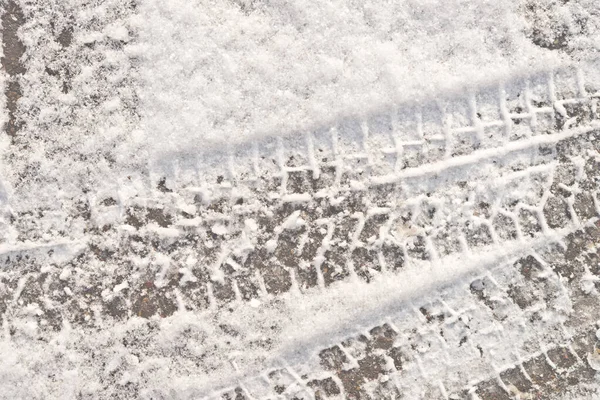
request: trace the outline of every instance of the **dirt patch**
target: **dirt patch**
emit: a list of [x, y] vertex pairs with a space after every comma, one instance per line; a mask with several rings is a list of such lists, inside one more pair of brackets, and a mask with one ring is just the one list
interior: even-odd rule
[[530, 24], [528, 35], [531, 41], [537, 46], [548, 50], [565, 52], [570, 54], [580, 45], [576, 43], [581, 36], [586, 34], [589, 30], [589, 16], [585, 8], [579, 5], [577, 1], [561, 0], [543, 1], [533, 0], [528, 2], [525, 8], [525, 17]]
[[4, 55], [1, 60], [2, 66], [10, 77], [5, 93], [7, 100], [8, 115], [9, 117], [8, 122], [4, 128], [7, 133], [11, 136], [15, 136], [20, 127], [21, 122], [18, 121], [16, 116], [17, 108], [17, 104], [22, 95], [22, 91], [18, 79], [25, 71], [25, 67], [21, 62], [21, 58], [25, 52], [25, 46], [20, 40], [17, 34], [18, 30], [25, 22], [24, 14], [17, 4], [13, 1], [9, 1], [5, 8], [1, 18], [2, 22], [2, 42]]

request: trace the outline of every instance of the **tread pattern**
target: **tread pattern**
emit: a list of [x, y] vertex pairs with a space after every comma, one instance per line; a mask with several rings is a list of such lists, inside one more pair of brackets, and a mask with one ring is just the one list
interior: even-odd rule
[[[183, 217], [165, 208], [134, 206], [128, 208], [125, 215], [125, 227], [112, 242], [107, 242], [106, 226], [91, 234], [87, 251], [49, 276], [49, 280], [64, 286], [77, 287], [76, 280], [57, 278], [83, 261], [98, 266], [99, 270], [78, 279], [95, 280], [103, 265], [122, 264], [118, 274], [102, 277], [102, 287], [96, 294], [126, 284], [127, 288], [100, 301], [97, 297], [89, 300], [101, 302], [110, 315], [120, 318], [131, 316], [169, 315], [177, 310], [173, 290], [179, 290], [188, 308], [205, 308], [227, 303], [277, 295], [293, 290], [303, 291], [316, 287], [326, 288], [337, 281], [354, 277], [369, 282], [376, 274], [397, 272], [409, 268], [418, 268], [419, 262], [442, 263], [443, 258], [458, 253], [476, 254], [510, 243], [556, 234], [562, 229], [576, 226], [598, 215], [598, 179], [594, 172], [598, 157], [597, 146], [600, 135], [595, 131], [559, 142], [554, 150], [559, 160], [500, 175], [500, 184], [495, 187], [480, 181], [470, 185], [460, 181], [430, 196], [422, 195], [398, 201], [395, 195], [399, 189], [393, 187], [377, 194], [379, 203], [373, 204], [370, 192], [349, 192], [340, 200], [315, 198], [303, 203], [285, 203], [270, 210], [256, 211], [251, 208], [223, 212], [219, 203], [198, 204]], [[128, 263], [132, 255], [150, 263], [137, 282], [129, 282], [126, 278], [137, 271]], [[16, 268], [4, 274], [17, 276], [36, 268], [36, 262], [23, 262], [23, 269]], [[104, 208], [118, 213], [118, 204], [104, 200]], [[19, 261], [19, 254], [8, 253], [4, 262]], [[177, 269], [159, 258], [157, 253], [180, 265]], [[584, 159], [579, 156], [583, 151], [590, 155]], [[22, 225], [20, 230], [32, 229], [27, 225]]]
[[[288, 158], [279, 139], [276, 144], [279, 164], [265, 157], [253, 157], [254, 167], [247, 170], [263, 172], [262, 179], [252, 179], [243, 174], [219, 175], [211, 186], [184, 185], [186, 171], [180, 168], [176, 179], [161, 177], [151, 193], [127, 197], [122, 193], [97, 193], [67, 208], [69, 228], [84, 230], [89, 241], [74, 261], [63, 263], [47, 280], [74, 290], [86, 290], [80, 282], [102, 281], [89, 303], [100, 302], [109, 315], [119, 319], [131, 316], [171, 315], [179, 308], [174, 291], [181, 293], [186, 308], [199, 309], [319, 287], [323, 289], [340, 280], [358, 278], [368, 282], [377, 274], [412, 268], [423, 262], [439, 264], [447, 255], [484, 252], [494, 246], [555, 234], [562, 229], [581, 225], [598, 214], [598, 189], [599, 131], [591, 129], [597, 118], [597, 97], [565, 91], [557, 95], [553, 74], [543, 80], [525, 80], [522, 95], [500, 104], [500, 111], [522, 104], [529, 114], [510, 112], [504, 128], [522, 129], [515, 121], [528, 119], [528, 133], [502, 143], [503, 148], [517, 142], [520, 146], [498, 156], [484, 158], [448, 152], [455, 169], [442, 180], [428, 164], [397, 170], [391, 178], [377, 179], [350, 165], [367, 149], [377, 148], [369, 142], [378, 130], [364, 130], [357, 154], [342, 148], [339, 131], [349, 140], [348, 128], [333, 130], [330, 153], [321, 147], [305, 149]], [[58, 227], [46, 226], [42, 211], [13, 216], [20, 242], [35, 243]], [[23, 268], [15, 268], [4, 277], [8, 282], [37, 267], [34, 255], [60, 252], [52, 243], [30, 251], [24, 263], [22, 252], [5, 252], [4, 262], [20, 261]], [[92, 271], [84, 271], [74, 280], [57, 278], [83, 262], [97, 267]], [[471, 100], [471, 116], [490, 113], [490, 105], [480, 100], [481, 113]], [[383, 163], [365, 163], [365, 171], [381, 173]], [[480, 122], [454, 116], [451, 121], [472, 121], [471, 129], [481, 129]], [[584, 87], [580, 72], [575, 71], [575, 88]], [[120, 265], [117, 274], [103, 272], [108, 265]], [[552, 126], [543, 125], [541, 115], [554, 117]], [[133, 264], [135, 258], [147, 267], [141, 270]], [[493, 182], [487, 181], [492, 172], [499, 177]], [[545, 129], [570, 128], [562, 131], [539, 131]], [[107, 290], [115, 294], [101, 297], [100, 293]], [[463, 168], [474, 162], [478, 169]], [[113, 292], [114, 288], [124, 286], [125, 290]], [[572, 122], [559, 124], [566, 117]], [[127, 280], [137, 274], [137, 281]], [[59, 220], [51, 213], [53, 223]]]
[[[0, 315], [10, 333], [33, 320], [47, 332], [60, 332], [67, 325], [93, 329], [135, 317], [165, 317], [180, 311], [217, 308], [258, 298], [266, 300], [291, 292], [324, 291], [341, 280], [370, 281], [378, 276], [390, 276], [431, 264], [443, 269], [445, 257], [481, 255], [496, 248], [565, 241], [566, 255], [543, 246], [510, 265], [499, 266], [468, 282], [447, 282], [453, 289], [422, 301], [353, 337], [332, 343], [307, 364], [272, 368], [260, 376], [214, 394], [218, 398], [420, 398], [450, 398], [474, 393], [484, 399], [512, 395], [513, 387], [532, 393], [552, 387], [535, 380], [548, 370], [543, 360], [556, 372], [560, 354], [578, 361], [564, 369], [581, 368], [589, 376], [589, 366], [575, 349], [586, 344], [577, 338], [590, 330], [594, 320], [572, 310], [585, 309], [593, 316], [597, 271], [571, 261], [593, 257], [594, 232], [564, 237], [568, 232], [591, 226], [600, 214], [598, 165], [600, 159], [599, 88], [585, 81], [578, 69], [531, 77], [436, 106], [431, 105], [341, 121], [337, 126], [287, 138], [258, 140], [251, 158], [243, 147], [199, 156], [204, 167], [214, 157], [214, 168], [197, 169], [197, 155], [173, 163], [158, 159], [132, 179], [80, 196], [62, 196], [54, 208], [6, 210], [18, 246], [4, 242], [0, 261], [11, 268], [0, 271]], [[473, 377], [460, 366], [470, 362], [481, 367]], [[71, 233], [86, 240], [73, 241]], [[554, 353], [566, 346], [570, 352]], [[183, 353], [185, 362], [194, 357]]]
[[[378, 326], [371, 327], [319, 351], [313, 365], [307, 364], [292, 367], [284, 363], [260, 376], [215, 393], [207, 398], [216, 399], [238, 398], [361, 399], [398, 398], [449, 399], [493, 399], [546, 398], [564, 392], [578, 383], [589, 382], [596, 376], [597, 328], [595, 324], [600, 314], [597, 288], [587, 288], [580, 283], [591, 278], [597, 286], [598, 272], [589, 270], [600, 260], [600, 222], [566, 236], [563, 244], [532, 252], [509, 265], [502, 265], [482, 275], [461, 283], [462, 291], [444, 291], [390, 316]], [[585, 315], [574, 311], [581, 307], [581, 302], [588, 303]]]

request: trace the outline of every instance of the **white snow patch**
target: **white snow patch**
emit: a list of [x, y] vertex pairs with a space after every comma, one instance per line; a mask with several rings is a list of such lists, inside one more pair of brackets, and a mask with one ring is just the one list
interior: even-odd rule
[[270, 239], [265, 243], [265, 247], [269, 253], [273, 253], [275, 250], [277, 246], [277, 240], [273, 239]]
[[521, 16], [524, 1], [502, 2], [491, 0], [410, 1], [381, 3], [344, 0], [332, 3], [315, 0], [291, 0], [284, 3], [253, 1], [247, 8], [234, 1], [180, 0], [173, 1], [147, 0], [140, 4], [139, 11], [145, 23], [140, 26], [140, 41], [143, 48], [144, 68], [140, 71], [145, 81], [141, 95], [144, 113], [144, 126], [156, 157], [166, 153], [244, 140], [251, 136], [299, 131], [322, 125], [332, 126], [341, 115], [366, 113], [409, 100], [419, 99], [463, 85], [466, 79], [472, 85], [538, 67], [548, 68], [561, 62], [559, 54], [536, 46], [523, 34], [528, 22]]
[[253, 219], [246, 219], [244, 222], [245, 227], [249, 229], [251, 232], [255, 232], [258, 230], [258, 226], [257, 222]]
[[216, 224], [212, 226], [211, 230], [214, 234], [222, 236], [226, 235], [228, 233], [228, 229], [225, 225], [221, 224]]
[[112, 39], [123, 41], [129, 41], [129, 31], [125, 26], [117, 24], [113, 24], [108, 26], [104, 30], [106, 36]]
[[275, 229], [275, 233], [280, 233], [284, 230], [296, 230], [304, 226], [307, 223], [300, 216], [302, 211], [296, 210], [289, 216], [286, 219], [280, 226]]
[[254, 298], [250, 300], [249, 305], [252, 307], [256, 308], [260, 306], [261, 304], [260, 300]]
[[127, 281], [126, 280], [121, 283], [113, 287], [113, 293], [116, 293], [114, 294], [121, 292], [121, 291], [129, 288], [129, 285]]

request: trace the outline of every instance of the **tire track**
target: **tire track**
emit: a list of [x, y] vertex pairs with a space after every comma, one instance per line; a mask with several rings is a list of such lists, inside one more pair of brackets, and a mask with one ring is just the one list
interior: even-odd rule
[[[384, 192], [349, 191], [334, 198], [318, 198], [313, 190], [309, 202], [275, 204], [271, 211], [253, 207], [251, 201], [241, 197], [243, 204], [228, 205], [218, 201], [196, 203], [193, 209], [179, 203], [180, 214], [163, 206], [148, 207], [142, 203], [125, 209], [123, 222], [117, 200], [101, 200], [108, 215], [92, 215], [96, 221], [113, 222], [89, 231], [87, 247], [71, 261], [58, 263], [51, 272], [41, 277], [40, 288], [29, 295], [27, 287], [20, 295], [32, 302], [44, 302], [72, 324], [95, 325], [94, 319], [80, 320], [78, 316], [100, 305], [104, 314], [118, 320], [125, 320], [135, 315], [145, 317], [171, 315], [179, 309], [204, 309], [257, 299], [267, 300], [291, 291], [303, 292], [317, 288], [324, 290], [338, 281], [356, 279], [368, 282], [380, 274], [396, 274], [430, 265], [443, 268], [444, 258], [459, 255], [478, 255], [532, 239], [553, 238], [563, 230], [579, 226], [598, 216], [598, 133], [593, 131], [559, 141], [551, 153], [556, 160], [520, 170], [500, 172], [498, 185], [475, 180], [469, 187], [460, 181], [448, 185], [433, 195], [421, 195], [398, 200], [399, 188], [386, 186]], [[61, 253], [48, 257], [30, 252], [27, 259], [20, 252], [3, 254], [4, 262], [14, 265], [4, 276], [8, 287], [16, 288], [16, 280], [50, 261], [55, 263]], [[141, 270], [131, 263], [132, 256], [147, 266]], [[119, 266], [116, 275], [104, 271], [114, 265]], [[69, 303], [78, 304], [74, 312], [67, 309]], [[95, 265], [93, 269], [81, 269], [80, 265]], [[73, 293], [73, 297], [62, 294], [66, 288]], [[77, 276], [68, 275], [75, 270], [79, 271]], [[74, 299], [84, 297], [85, 303]]]
[[[18, 233], [19, 247], [9, 243], [1, 248], [1, 262], [11, 267], [0, 272], [0, 311], [7, 337], [19, 336], [28, 324], [36, 323], [46, 339], [71, 327], [86, 333], [146, 318], [148, 323], [179, 312], [223, 309], [254, 301], [274, 302], [290, 293], [325, 292], [341, 281], [357, 280], [366, 284], [379, 277], [398, 279], [406, 271], [416, 271], [425, 266], [443, 269], [445, 260], [458, 255], [476, 259], [500, 248], [523, 248], [533, 242], [547, 244], [597, 218], [600, 210], [598, 199], [598, 88], [585, 82], [577, 69], [533, 76], [513, 84], [493, 88], [435, 108], [426, 107], [344, 120], [332, 127], [296, 137], [253, 142], [253, 153], [240, 147], [214, 153], [214, 165], [199, 170], [196, 161], [208, 166], [208, 156], [180, 157], [177, 163], [158, 160], [130, 178], [105, 182], [80, 196], [66, 196], [48, 208], [28, 208], [20, 203], [11, 216], [11, 225]], [[402, 331], [409, 342], [391, 347], [403, 324], [383, 325], [341, 343], [328, 360], [298, 372], [292, 367], [260, 377], [267, 394], [290, 397], [380, 397], [414, 389], [402, 386], [400, 369], [426, 383], [420, 389], [429, 396], [459, 394], [466, 384], [458, 378], [449, 383], [435, 365], [439, 353], [452, 361], [456, 346], [463, 352], [463, 314], [475, 309], [483, 324], [531, 322], [534, 339], [545, 340], [536, 306], [552, 310], [560, 299], [550, 294], [563, 287], [556, 279], [538, 279], [515, 263], [501, 279], [493, 272], [462, 288], [466, 307], [452, 306], [446, 297], [415, 306], [417, 316], [407, 317], [418, 333]], [[536, 273], [554, 267], [535, 250], [524, 262]], [[499, 359], [485, 358], [503, 371], [518, 364], [505, 347]], [[243, 384], [224, 397], [266, 397]], [[106, 38], [83, 45], [92, 59], [97, 46], [121, 46]], [[50, 74], [61, 91], [66, 71]], [[179, 349], [185, 362], [195, 360], [193, 351]], [[524, 359], [540, 355], [523, 344]], [[536, 390], [542, 387], [533, 381], [535, 374], [527, 372], [527, 382]], [[487, 372], [476, 377], [491, 385], [489, 364]], [[551, 343], [570, 340], [569, 335], [548, 339]], [[494, 342], [501, 347], [512, 343], [512, 337]], [[130, 383], [127, 390], [143, 390], [143, 384]], [[269, 350], [269, 343], [258, 340], [257, 346]], [[575, 331], [591, 321], [573, 323]], [[91, 108], [97, 107], [99, 99], [89, 99]], [[474, 358], [486, 352], [474, 347]], [[446, 283], [461, 285], [449, 277]]]
[[596, 288], [585, 287], [581, 282], [598, 280], [595, 264], [590, 258], [599, 259], [600, 225], [596, 222], [565, 237], [563, 244], [538, 249], [508, 265], [499, 266], [481, 275], [457, 284], [462, 290], [448, 289], [422, 299], [390, 316], [378, 326], [365, 327], [361, 332], [320, 350], [311, 364], [292, 366], [283, 361], [280, 366], [267, 370], [259, 377], [243, 380], [237, 386], [214, 393], [207, 398], [268, 398], [272, 396], [305, 399], [449, 398], [454, 399], [481, 399], [554, 398], [567, 391], [577, 393], [577, 385], [591, 383], [596, 375], [597, 361], [596, 319], [600, 316]]

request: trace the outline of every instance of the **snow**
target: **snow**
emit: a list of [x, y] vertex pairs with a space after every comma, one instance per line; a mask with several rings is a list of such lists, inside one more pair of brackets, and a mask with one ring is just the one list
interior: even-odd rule
[[115, 294], [120, 292], [125, 289], [129, 288], [129, 285], [127, 281], [123, 281], [123, 282], [117, 285], [113, 288], [113, 291]]
[[[72, 260], [87, 244], [83, 225], [60, 217], [66, 200], [115, 198], [105, 213], [92, 216], [99, 227], [115, 223], [124, 215], [123, 203], [145, 192], [145, 172], [154, 159], [171, 162], [185, 154], [196, 154], [198, 171], [210, 170], [208, 156], [215, 150], [269, 136], [287, 136], [324, 126], [331, 127], [345, 115], [365, 115], [381, 109], [427, 100], [532, 71], [545, 70], [578, 59], [589, 58], [600, 50], [600, 26], [596, 18], [585, 35], [575, 35], [573, 56], [541, 48], [525, 35], [532, 22], [526, 15], [526, 1], [468, 0], [408, 0], [404, 1], [304, 0], [140, 0], [134, 12], [124, 11], [124, 1], [110, 0], [83, 6], [76, 1], [40, 0], [21, 2], [29, 20], [19, 33], [27, 47], [27, 72], [22, 78], [24, 96], [19, 105], [19, 116], [30, 122], [22, 133], [22, 154], [13, 155], [8, 139], [0, 138], [0, 251], [54, 252], [56, 261]], [[543, 237], [540, 243], [526, 240], [513, 247], [494, 248], [482, 255], [444, 260], [443, 268], [435, 263], [414, 266], [398, 275], [381, 275], [368, 285], [353, 279], [302, 294], [296, 290], [279, 297], [268, 296], [205, 311], [185, 309], [180, 300], [178, 312], [167, 318], [134, 316], [124, 321], [104, 320], [101, 310], [84, 318], [101, 321], [101, 329], [71, 327], [67, 322], [55, 333], [41, 334], [46, 321], [36, 321], [41, 306], [30, 304], [12, 327], [3, 319], [0, 337], [0, 398], [71, 398], [112, 392], [102, 378], [113, 373], [119, 386], [138, 381], [143, 388], [140, 398], [194, 398], [280, 362], [304, 362], [315, 351], [409, 306], [412, 299], [433, 296], [449, 282], [457, 282], [559, 237]], [[599, 126], [595, 125], [550, 136], [539, 136], [473, 155], [380, 176], [370, 184], [381, 184], [439, 174], [441, 183], [450, 170], [538, 145], [550, 144]], [[180, 286], [198, 282], [191, 269], [201, 261], [191, 256], [176, 263], [159, 253], [147, 258], [129, 259], [142, 272], [158, 266], [155, 287], [164, 288], [170, 267], [181, 273]], [[6, 207], [22, 212], [46, 207], [49, 228], [40, 229], [40, 241], [19, 240], [3, 220]], [[595, 1], [581, 0], [542, 15], [538, 25], [547, 31], [558, 21], [575, 30], [577, 15], [589, 15], [599, 7]], [[139, 230], [139, 235], [156, 237], [167, 242], [182, 235], [181, 229], [149, 224]], [[73, 46], [64, 49], [47, 32], [72, 24], [75, 19]], [[275, 231], [296, 231], [307, 223], [296, 210]], [[102, 296], [109, 300], [133, 289], [126, 276]], [[62, 80], [48, 73], [45, 68], [69, 68], [71, 90], [66, 93]], [[301, 203], [312, 200], [308, 193], [273, 195], [283, 202]], [[63, 268], [59, 278], [66, 284], [78, 274], [74, 268]], [[212, 225], [215, 236], [230, 235], [226, 222]], [[7, 121], [6, 96], [0, 96], [0, 125]], [[258, 221], [248, 218], [244, 222], [248, 236], [258, 230]], [[582, 290], [592, 292], [596, 278], [589, 276], [582, 283]], [[206, 203], [211, 191], [201, 187], [194, 192]], [[178, 224], [191, 229], [203, 222], [196, 218]], [[0, 92], [5, 90], [8, 75], [0, 69]], [[278, 244], [274, 238], [265, 243], [268, 251], [274, 254]], [[17, 300], [29, 276], [23, 276], [13, 300]], [[224, 281], [223, 271], [215, 267], [212, 280]], [[130, 340], [143, 344], [141, 353], [125, 344]], [[526, 198], [522, 185], [515, 188], [515, 197]], [[354, 190], [367, 190], [367, 183], [355, 182]], [[468, 201], [456, 199], [456, 213]], [[66, 231], [66, 238], [55, 240], [56, 231]], [[135, 232], [134, 226], [120, 226], [120, 231]], [[51, 271], [56, 265], [43, 265], [41, 272]], [[73, 291], [66, 285], [61, 290], [72, 297]], [[487, 177], [488, 169], [472, 174]], [[319, 265], [324, 259], [322, 253], [314, 262]], [[92, 273], [97, 265], [84, 265]], [[216, 160], [222, 169], [226, 160]]]
[[[84, 330], [64, 330], [55, 340], [48, 342], [31, 342], [20, 334], [35, 337], [37, 328], [33, 325], [25, 325], [9, 340], [7, 335], [0, 342], [0, 352], [13, 356], [0, 358], [0, 378], [9, 383], [32, 380], [31, 374], [60, 373], [74, 373], [76, 378], [70, 390], [51, 380], [38, 379], [36, 384], [15, 393], [27, 393], [29, 398], [41, 393], [54, 393], [66, 396], [73, 390], [94, 389], [99, 383], [98, 362], [107, 362], [104, 373], [112, 371], [117, 374], [121, 383], [130, 380], [144, 383], [145, 398], [152, 397], [150, 393], [168, 393], [171, 398], [182, 398], [207, 393], [217, 388], [233, 384], [244, 377], [253, 376], [266, 365], [273, 365], [284, 359], [290, 364], [307, 361], [314, 351], [338, 342], [363, 327], [367, 328], [408, 307], [413, 298], [419, 298], [423, 301], [439, 292], [449, 279], [455, 282], [465, 280], [491, 266], [500, 266], [529, 251], [538, 242], [522, 242], [513, 248], [499, 247], [477, 257], [448, 259], [443, 269], [430, 263], [407, 270], [391, 279], [384, 274], [368, 285], [358, 281], [339, 282], [327, 290], [313, 289], [303, 295], [291, 293], [279, 298], [232, 304], [229, 308], [195, 312], [181, 310], [166, 319], [154, 318], [149, 321], [134, 317], [123, 323], [117, 323], [92, 335]], [[185, 360], [176, 357], [174, 351], [188, 351], [202, 356], [202, 365], [192, 374], [185, 373]], [[133, 339], [146, 341], [144, 354], [136, 354], [135, 349], [123, 347], [122, 342]], [[268, 352], [256, 345], [256, 341], [269, 339], [270, 343]], [[223, 325], [243, 335], [222, 333]], [[57, 382], [72, 382], [63, 375]], [[84, 387], [77, 379], [90, 380]], [[29, 343], [27, 348], [20, 347], [18, 343]], [[234, 361], [237, 368], [230, 367]], [[120, 285], [125, 289], [126, 281]]]
[[283, 2], [253, 1], [247, 8], [232, 1], [170, 1], [148, 0], [141, 3], [140, 12], [150, 22], [141, 26], [140, 39], [147, 66], [142, 72], [144, 82], [141, 96], [146, 114], [144, 123], [157, 157], [164, 152], [204, 147], [211, 143], [231, 142], [267, 134], [284, 134], [334, 121], [338, 116], [364, 113], [391, 104], [419, 99], [466, 84], [473, 85], [526, 69], [546, 68], [561, 62], [560, 56], [537, 47], [522, 35], [527, 23], [520, 12], [521, 3], [473, 0], [380, 2], [293, 0]]
[[214, 234], [222, 236], [226, 235], [228, 232], [228, 231], [227, 227], [221, 224], [214, 224], [211, 230]]
[[[0, 96], [0, 126], [4, 126], [8, 121], [8, 110], [6, 104], [6, 96]], [[7, 82], [8, 77], [4, 69], [0, 69], [0, 89], [1, 93], [5, 93]], [[2, 151], [5, 151], [6, 143], [6, 139], [3, 139], [1, 144], [2, 148]], [[3, 57], [3, 53], [0, 47], [0, 57]], [[0, 30], [1, 28], [1, 22], [0, 24]]]

